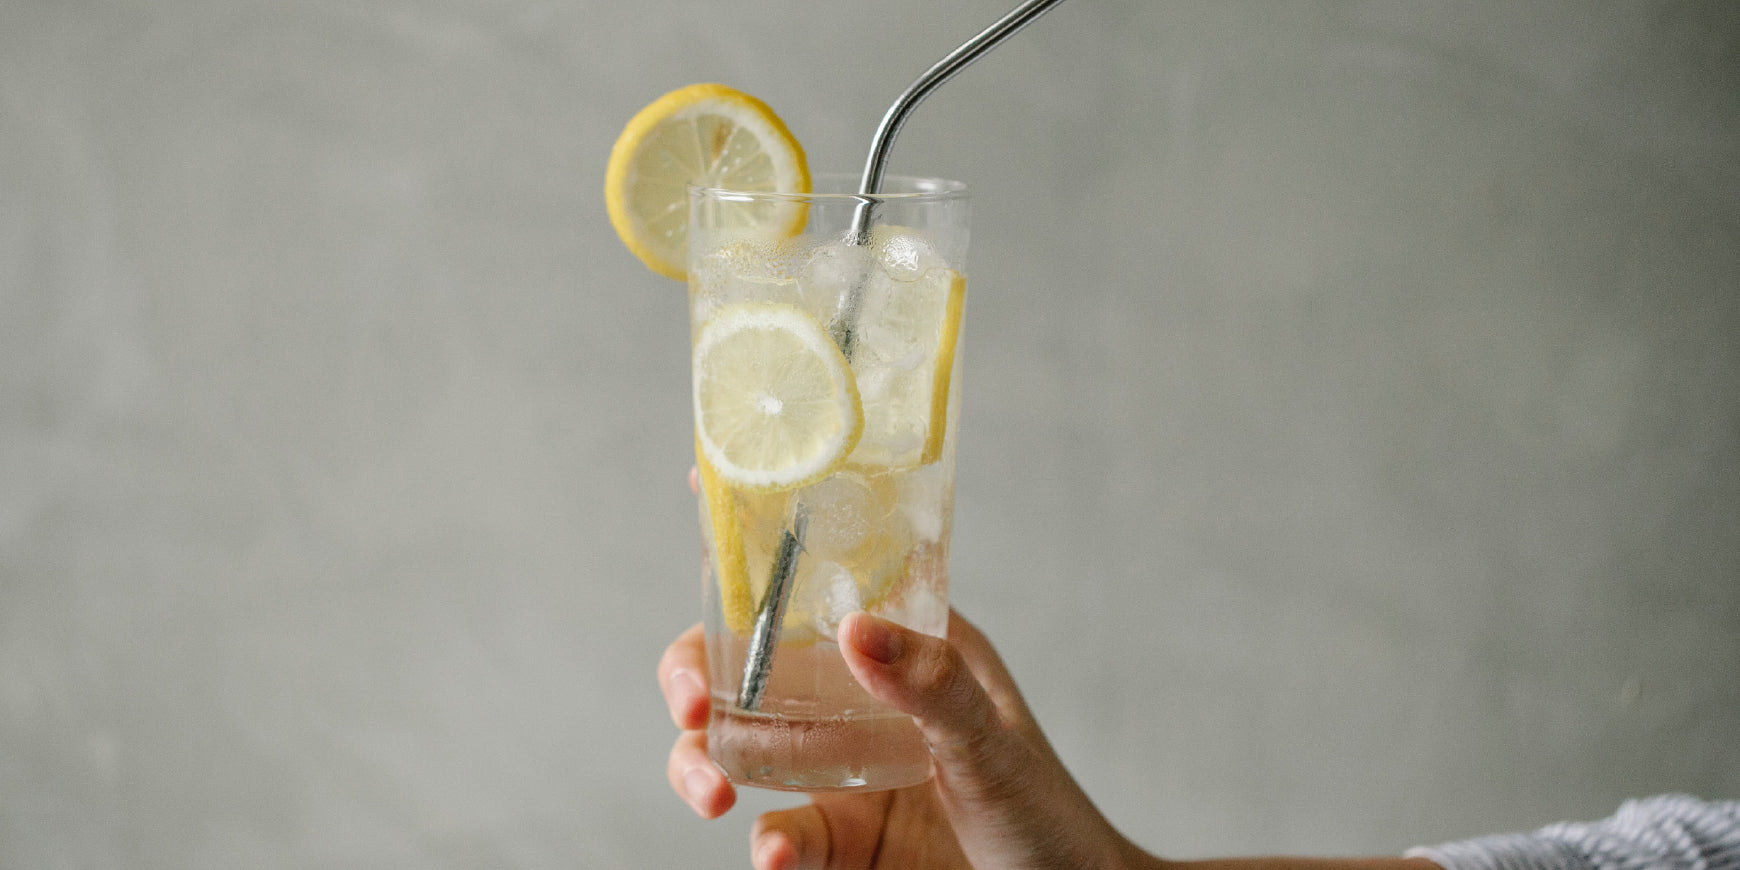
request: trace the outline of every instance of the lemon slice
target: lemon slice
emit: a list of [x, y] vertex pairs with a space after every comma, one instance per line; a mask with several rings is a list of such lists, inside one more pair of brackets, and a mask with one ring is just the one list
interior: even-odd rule
[[705, 517], [716, 562], [722, 615], [728, 629], [740, 635], [747, 634], [751, 629], [754, 609], [742, 523], [736, 498], [706, 458], [697, 439], [697, 464], [699, 481], [706, 511]]
[[[810, 181], [804, 151], [781, 120], [761, 100], [721, 84], [696, 84], [672, 91], [641, 110], [630, 120], [614, 145], [607, 167], [605, 198], [610, 220], [626, 246], [652, 270], [677, 280], [685, 280], [690, 184], [748, 191], [807, 193]], [[740, 209], [743, 222], [762, 225], [776, 234], [793, 235], [801, 228], [807, 212], [798, 204], [774, 204], [760, 210]]]
[[693, 349], [693, 403], [701, 454], [725, 481], [734, 486], [759, 491], [791, 489], [819, 480], [840, 466], [858, 442], [864, 420], [855, 379], [847, 362], [826, 331], [814, 318], [790, 304], [748, 302], [723, 305], [701, 329]]

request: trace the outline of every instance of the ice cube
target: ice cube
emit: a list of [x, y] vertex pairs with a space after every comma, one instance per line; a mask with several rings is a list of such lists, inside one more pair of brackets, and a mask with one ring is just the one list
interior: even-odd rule
[[896, 505], [921, 541], [939, 541], [944, 533], [943, 524], [951, 469], [939, 461], [898, 476]]
[[938, 354], [941, 347], [953, 272], [932, 271], [923, 279], [909, 283], [899, 283], [880, 273], [866, 286], [853, 369], [858, 381], [864, 412], [864, 432], [855, 456], [859, 462], [900, 467], [916, 464], [929, 437]]
[[925, 300], [911, 298], [913, 285], [900, 285], [880, 275], [865, 284], [858, 329], [860, 352], [866, 355], [867, 362], [900, 371], [911, 371], [925, 364], [937, 350], [936, 331], [941, 316], [932, 317]]
[[941, 253], [929, 238], [915, 231], [899, 227], [879, 227], [873, 234], [873, 246], [880, 268], [893, 279], [900, 282], [916, 281], [932, 270], [946, 269], [947, 264]]
[[874, 544], [875, 533], [891, 507], [862, 476], [848, 472], [841, 472], [803, 490], [799, 496], [809, 515], [804, 541], [805, 551], [817, 558], [849, 564], [859, 563]]
[[839, 569], [829, 576], [828, 612], [830, 633], [846, 615], [862, 609], [862, 601], [860, 587], [852, 573], [841, 566], [834, 566]]
[[945, 636], [948, 622], [947, 593], [947, 547], [939, 544], [919, 544], [907, 555], [900, 583], [905, 585], [904, 592], [881, 615], [913, 629], [937, 636]]
[[840, 310], [849, 290], [865, 286], [876, 266], [866, 247], [847, 244], [844, 240], [837, 240], [813, 248], [795, 272], [800, 291], [813, 311], [821, 312], [823, 322], [829, 322], [849, 313]]
[[930, 272], [918, 280], [900, 281], [883, 272], [876, 273], [864, 284], [860, 323], [862, 345], [879, 363], [905, 370], [917, 369], [933, 358], [938, 348], [941, 328], [945, 319], [952, 274], [945, 270]]
[[786, 625], [788, 630], [797, 625], [812, 630], [822, 637], [830, 637], [836, 633], [840, 621], [849, 613], [862, 609], [862, 601], [857, 582], [850, 569], [834, 561], [818, 560], [812, 562], [799, 581], [788, 604]]

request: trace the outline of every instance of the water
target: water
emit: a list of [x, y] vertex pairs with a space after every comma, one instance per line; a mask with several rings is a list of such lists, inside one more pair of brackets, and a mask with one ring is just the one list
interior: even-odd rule
[[711, 717], [708, 730], [708, 753], [734, 783], [784, 790], [877, 790], [902, 787], [925, 781], [930, 776], [931, 760], [923, 738], [910, 716], [876, 702], [852, 677], [835, 642], [827, 640], [782, 644], [761, 711], [751, 712], [735, 707], [736, 687], [748, 641], [727, 632], [708, 637], [708, 659], [714, 669]]
[[889, 711], [819, 717], [788, 716], [764, 712], [749, 713], [733, 706], [732, 699], [715, 695], [708, 730], [709, 755], [734, 783], [780, 790], [813, 791], [878, 790], [904, 787], [924, 782], [932, 775], [931, 757], [920, 732], [909, 716]]

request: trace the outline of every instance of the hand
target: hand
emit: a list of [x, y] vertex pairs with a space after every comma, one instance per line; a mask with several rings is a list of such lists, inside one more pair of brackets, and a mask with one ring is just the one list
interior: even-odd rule
[[[903, 789], [870, 793], [818, 793], [807, 806], [764, 814], [752, 828], [751, 856], [757, 870], [915, 868], [1149, 868], [1153, 870], [1440, 870], [1425, 858], [1326, 859], [1267, 857], [1171, 863], [1144, 852], [1112, 828], [1070, 776], [1043, 735], [1009, 673], [985, 636], [952, 609], [945, 642], [860, 612], [845, 618], [837, 637], [849, 669], [872, 696], [915, 717], [937, 767], [933, 781]], [[666, 773], [672, 787], [703, 819], [721, 816], [735, 803], [735, 789], [707, 756], [705, 727], [710, 715], [703, 628], [696, 624], [671, 643], [658, 665], [658, 678], [675, 724], [682, 730], [671, 752]], [[698, 489], [697, 471], [690, 469], [690, 489]]]
[[[1068, 774], [1039, 729], [1007, 671], [985, 636], [952, 611], [946, 642], [865, 614], [852, 614], [842, 624], [837, 638], [853, 676], [876, 698], [915, 717], [937, 764], [934, 781], [904, 789], [863, 794], [818, 793], [807, 806], [764, 814], [754, 825], [750, 855], [757, 870], [790, 870], [794, 868], [952, 868], [1127, 867], [1154, 861], [1113, 829]], [[702, 628], [698, 624], [679, 636], [662, 657], [657, 673], [674, 721], [682, 731], [671, 752], [667, 772], [672, 787], [704, 819], [722, 815], [735, 803], [735, 790], [706, 755], [704, 730], [709, 712]]]

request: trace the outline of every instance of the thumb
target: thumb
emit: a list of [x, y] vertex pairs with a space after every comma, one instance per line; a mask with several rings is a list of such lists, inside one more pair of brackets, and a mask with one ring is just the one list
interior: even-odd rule
[[914, 717], [931, 751], [939, 776], [954, 795], [970, 800], [976, 797], [992, 799], [1021, 789], [1025, 777], [1034, 769], [1034, 750], [1004, 718], [959, 651], [946, 640], [919, 633], [861, 611], [850, 615], [841, 624], [838, 637], [843, 657], [856, 679], [876, 699]]
[[[1006, 676], [974, 631], [959, 632], [964, 646], [909, 630], [865, 613], [854, 613], [841, 622], [838, 638], [843, 657], [858, 682], [876, 699], [913, 716], [928, 745], [935, 765], [937, 793], [961, 848], [974, 867], [1111, 867], [1132, 847], [1094, 807], [1029, 721], [1023, 728], [1024, 709]], [[987, 678], [1010, 705], [1004, 713], [975, 674], [961, 650], [966, 648], [980, 663]]]

